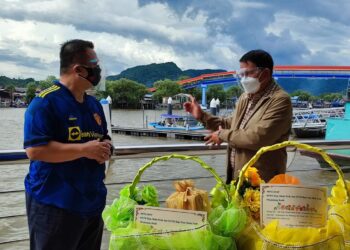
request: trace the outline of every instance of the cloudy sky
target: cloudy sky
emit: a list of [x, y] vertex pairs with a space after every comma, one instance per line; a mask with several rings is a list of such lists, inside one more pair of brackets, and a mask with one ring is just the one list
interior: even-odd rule
[[248, 50], [260, 48], [269, 51], [274, 58], [276, 65], [350, 65], [350, 1], [346, 0], [268, 0], [264, 1], [236, 0], [55, 0], [46, 1], [29, 0], [0, 0], [0, 75], [23, 78], [32, 77], [38, 80], [43, 79], [50, 75], [58, 76], [59, 63], [58, 59], [59, 47], [66, 40], [77, 38], [93, 41], [108, 75], [117, 74], [129, 67], [146, 64], [173, 61], [182, 69], [202, 69], [206, 68], [231, 70], [237, 68], [240, 56]]

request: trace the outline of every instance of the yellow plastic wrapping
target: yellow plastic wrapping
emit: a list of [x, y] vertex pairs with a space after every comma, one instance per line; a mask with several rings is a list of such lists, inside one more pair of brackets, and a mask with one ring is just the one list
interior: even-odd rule
[[346, 249], [350, 249], [350, 205], [348, 202], [348, 198], [347, 194], [349, 194], [350, 190], [350, 182], [347, 180], [345, 181], [346, 189], [343, 187], [342, 183], [338, 180], [335, 185], [332, 189], [331, 193], [331, 197], [328, 198], [328, 202], [331, 206], [328, 214], [330, 219], [335, 221], [339, 226], [342, 232], [344, 238]]
[[[312, 250], [321, 250], [325, 249], [330, 250], [350, 249], [349, 241], [350, 239], [350, 205], [348, 202], [350, 187], [349, 182], [345, 181], [343, 173], [337, 164], [321, 149], [297, 142], [289, 141], [281, 143], [266, 147], [261, 148], [256, 154], [243, 168], [240, 173], [236, 191], [242, 184], [242, 177], [247, 169], [251, 166], [258, 160], [260, 156], [266, 152], [275, 150], [289, 146], [293, 146], [320, 154], [323, 158], [337, 173], [339, 178], [332, 190], [332, 194], [328, 200], [330, 207], [328, 212], [329, 216], [326, 226], [319, 228], [305, 227], [295, 228], [291, 228], [279, 226], [278, 220], [272, 221], [263, 228], [252, 219], [249, 224], [241, 234], [236, 238], [237, 249], [252, 250], [264, 249], [269, 250], [295, 249]], [[234, 197], [238, 200], [241, 199], [237, 190]]]

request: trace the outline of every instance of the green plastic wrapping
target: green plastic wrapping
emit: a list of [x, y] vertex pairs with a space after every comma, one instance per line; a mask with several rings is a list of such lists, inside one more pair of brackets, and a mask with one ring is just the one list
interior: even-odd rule
[[235, 250], [236, 246], [232, 238], [219, 236], [214, 234], [209, 230], [205, 229], [207, 227], [167, 232], [155, 232], [150, 226], [132, 223], [126, 228], [120, 228], [112, 232], [109, 249], [112, 250], [126, 249], [163, 250], [197, 250], [201, 249], [206, 250], [226, 250], [231, 249]]
[[158, 200], [158, 196], [157, 191], [155, 187], [151, 185], [147, 185], [143, 187], [141, 195], [142, 201], [146, 203], [144, 205], [148, 206], [152, 206], [157, 207], [159, 206]]
[[137, 202], [127, 197], [123, 196], [122, 195], [119, 199], [115, 199], [113, 203], [109, 206], [106, 206], [102, 214], [102, 217], [104, 221], [106, 227], [109, 231], [113, 231], [119, 228], [127, 227], [133, 220], [134, 207], [137, 205]]
[[218, 206], [212, 210], [208, 218], [212, 231], [216, 234], [229, 237], [234, 237], [238, 235], [245, 227], [248, 220], [247, 214], [245, 210], [234, 202], [231, 202], [226, 209], [222, 205]]
[[118, 228], [124, 228], [128, 226], [133, 220], [134, 216], [134, 209], [135, 205], [143, 205], [159, 207], [157, 189], [151, 185], [145, 185], [140, 192], [139, 188], [134, 189], [134, 193], [130, 195], [129, 186], [131, 185], [127, 185], [127, 186], [120, 190], [120, 197], [114, 200], [114, 201], [110, 206], [106, 206], [102, 214], [102, 217], [108, 230], [113, 231]]
[[[120, 192], [119, 198], [114, 201], [111, 206], [106, 206], [102, 215], [107, 228], [111, 233], [109, 248], [110, 250], [129, 249], [136, 250], [140, 249], [149, 250], [155, 249], [160, 250], [217, 250], [237, 249], [233, 236], [245, 224], [246, 216], [244, 213], [231, 203], [230, 187], [224, 183], [214, 169], [207, 165], [197, 157], [173, 154], [167, 156], [157, 157], [140, 168], [136, 176], [131, 184], [124, 187]], [[213, 175], [217, 182], [216, 204], [215, 208], [208, 218], [209, 224], [194, 228], [185, 227], [180, 230], [163, 231], [157, 230], [147, 225], [134, 222], [134, 205], [159, 206], [157, 190], [153, 185], [145, 185], [142, 189], [136, 186], [139, 182], [144, 171], [158, 161], [165, 161], [172, 158], [176, 158], [184, 160], [193, 160]], [[240, 218], [240, 224], [238, 220], [230, 221], [234, 218]]]
[[215, 208], [220, 206], [224, 207], [222, 208], [227, 207], [228, 203], [226, 199], [225, 194], [221, 188], [217, 185], [217, 186], [212, 189], [210, 193], [212, 197], [211, 198], [211, 207], [215, 209]]

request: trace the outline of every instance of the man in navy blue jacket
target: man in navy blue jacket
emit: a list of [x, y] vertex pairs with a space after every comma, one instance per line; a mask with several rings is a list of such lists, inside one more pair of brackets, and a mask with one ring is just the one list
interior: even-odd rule
[[100, 249], [103, 227], [101, 215], [105, 205], [107, 191], [103, 181], [105, 177], [105, 161], [110, 158], [112, 145], [109, 137], [105, 118], [101, 104], [94, 97], [87, 95], [85, 91], [98, 84], [101, 78], [101, 71], [92, 41], [72, 40], [61, 45], [60, 58], [60, 80], [33, 99], [25, 114], [24, 137], [24, 147], [30, 160], [29, 172], [25, 179], [27, 213], [30, 236], [30, 248], [35, 250], [42, 249], [66, 249]]

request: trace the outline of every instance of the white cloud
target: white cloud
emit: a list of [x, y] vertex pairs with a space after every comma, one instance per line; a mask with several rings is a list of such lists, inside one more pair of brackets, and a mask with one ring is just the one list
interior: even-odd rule
[[[94, 41], [97, 51], [107, 69], [107, 74], [116, 74], [126, 68], [144, 64], [174, 61], [181, 69], [220, 68], [230, 70], [238, 67], [239, 57], [249, 49], [261, 48], [268, 50], [273, 54], [275, 61], [285, 64], [324, 64], [341, 65], [348, 64], [350, 53], [348, 48], [350, 33], [349, 22], [339, 16], [339, 5], [321, 2], [317, 6], [314, 1], [299, 3], [279, 1], [220, 0], [216, 1], [202, 0], [175, 1], [165, 0], [139, 0], [141, 4], [136, 0], [103, 0], [97, 1], [79, 0], [2, 0], [0, 11], [0, 75], [15, 77], [34, 77], [40, 79], [52, 74], [57, 75], [60, 44], [70, 39], [78, 38]], [[344, 4], [345, 10], [350, 5]], [[326, 6], [329, 11], [323, 11]]]
[[[173, 61], [184, 67], [198, 68], [200, 65], [215, 66], [215, 64], [199, 63], [195, 60], [203, 61], [198, 52], [190, 50], [198, 48], [202, 49], [211, 41], [207, 37], [206, 30], [204, 26], [206, 16], [200, 15], [193, 19], [187, 17], [179, 18], [165, 5], [157, 3], [139, 8], [136, 0], [120, 1], [113, 1], [109, 0], [97, 2], [85, 1], [54, 0], [52, 1], [9, 1], [0, 12], [5, 18], [0, 19], [0, 49], [5, 49], [11, 51], [16, 55], [31, 58], [35, 58], [46, 66], [46, 70], [33, 66], [31, 71], [24, 71], [41, 78], [58, 71], [56, 68], [58, 64], [59, 45], [69, 39], [79, 38], [93, 41], [102, 58], [106, 58], [105, 64], [108, 73], [115, 74], [128, 67], [144, 64]], [[24, 72], [23, 67], [13, 67], [17, 63], [13, 61], [2, 61], [12, 65], [9, 70], [0, 69], [0, 74], [4, 74], [12, 77], [23, 76]]]
[[332, 65], [342, 65], [349, 64], [350, 49], [348, 49], [350, 33], [349, 26], [341, 23], [335, 23], [325, 18], [312, 16], [308, 17], [304, 16], [299, 16], [285, 12], [280, 12], [275, 15], [275, 22], [266, 27], [266, 31], [274, 34], [280, 36], [285, 30], [289, 30], [292, 37], [297, 40], [304, 42], [311, 53], [309, 56], [304, 57], [304, 61], [300, 62], [300, 64]]

